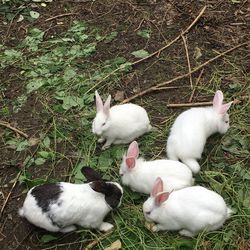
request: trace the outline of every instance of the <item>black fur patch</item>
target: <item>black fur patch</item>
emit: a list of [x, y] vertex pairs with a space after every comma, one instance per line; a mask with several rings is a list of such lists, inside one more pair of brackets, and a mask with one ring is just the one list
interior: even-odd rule
[[88, 182], [97, 181], [101, 181], [102, 179], [101, 175], [93, 169], [90, 167], [86, 167], [88, 166], [84, 167], [81, 170], [81, 171], [86, 178]]
[[120, 189], [114, 184], [110, 183], [106, 183], [107, 187], [107, 191], [105, 195], [105, 199], [106, 201], [112, 209], [117, 208], [121, 200], [122, 196], [122, 193]]
[[43, 212], [47, 212], [49, 211], [49, 207], [51, 203], [55, 203], [59, 198], [61, 193], [62, 193], [62, 188], [61, 190], [60, 184], [42, 184], [44, 185], [37, 186], [31, 191], [31, 195], [35, 197], [36, 200], [39, 207], [41, 207]]
[[122, 197], [122, 191], [114, 184], [101, 181], [93, 181], [90, 186], [94, 191], [102, 193], [105, 195], [105, 199], [109, 206], [113, 209], [117, 207], [118, 207], [119, 204]]

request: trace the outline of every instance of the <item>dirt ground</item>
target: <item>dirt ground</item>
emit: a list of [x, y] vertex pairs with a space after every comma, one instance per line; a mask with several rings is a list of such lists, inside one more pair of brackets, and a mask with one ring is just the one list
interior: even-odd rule
[[[99, 52], [92, 57], [92, 61], [103, 61], [116, 56], [123, 56], [130, 61], [135, 60], [130, 52], [142, 48], [152, 53], [174, 38], [192, 22], [203, 6], [208, 5], [204, 14], [188, 34], [187, 39], [191, 64], [194, 67], [207, 60], [216, 51], [224, 51], [249, 39], [249, 8], [246, 1], [242, 1], [238, 4], [232, 4], [233, 1], [179, 1], [175, 0], [167, 1], [161, 0], [99, 1], [81, 1], [55, 0], [48, 4], [50, 8], [44, 8], [37, 4], [40, 15], [38, 20], [32, 23], [27, 21], [17, 22], [17, 16], [6, 23], [5, 15], [1, 12], [0, 21], [0, 41], [9, 47], [13, 47], [23, 40], [32, 25], [45, 31], [45, 37], [55, 36], [67, 30], [74, 20], [86, 20], [90, 25], [101, 28], [106, 34], [118, 30], [118, 35], [112, 43], [100, 44]], [[1, 217], [0, 249], [40, 249], [38, 237], [45, 232], [41, 229], [37, 229], [34, 235], [34, 227], [18, 216], [17, 211], [25, 196], [23, 192], [24, 188], [18, 184], [14, 186], [18, 171], [22, 166], [26, 156], [35, 153], [36, 147], [31, 147], [28, 152], [15, 152], [0, 142], [1, 204], [10, 195]], [[134, 87], [138, 90], [147, 88], [155, 83], [174, 78], [176, 76], [187, 72], [186, 53], [181, 38], [168, 49], [164, 51], [164, 59], [156, 56], [136, 65], [133, 71], [122, 78], [119, 84], [111, 93], [115, 94], [119, 89], [125, 91], [125, 97], [130, 97], [134, 92]], [[37, 100], [36, 94], [32, 94], [20, 111], [8, 120], [29, 135], [35, 136], [50, 124], [50, 120], [42, 111], [41, 105]], [[146, 97], [151, 106], [150, 115], [155, 124], [163, 122], [175, 109], [168, 109], [163, 116], [158, 107], [170, 103], [180, 103], [187, 102], [191, 92], [186, 87], [190, 80], [186, 78], [169, 85], [173, 87], [178, 86], [180, 92], [176, 96], [176, 89], [170, 89], [166, 91], [158, 91], [149, 93]], [[14, 67], [8, 67], [1, 75], [1, 85], [5, 84], [0, 99], [0, 107], [11, 104], [24, 90], [22, 79], [15, 78], [18, 70]], [[247, 59], [247, 48], [243, 47], [230, 54], [242, 62], [236, 62], [241, 65], [245, 72], [249, 72], [249, 63]], [[70, 161], [66, 160], [55, 167], [61, 170], [51, 175], [65, 177], [74, 159]], [[206, 68], [201, 80], [204, 85], [217, 64], [218, 65], [224, 64], [223, 60], [219, 60]], [[133, 34], [142, 28], [151, 30], [152, 34], [148, 40], [144, 40]], [[67, 235], [60, 240], [61, 244], [79, 240], [79, 235], [73, 233]], [[212, 96], [202, 96], [195, 93], [193, 98], [194, 102], [210, 101]], [[71, 155], [72, 148], [62, 145], [56, 149], [66, 155]], [[78, 249], [76, 245], [65, 244], [59, 249]], [[33, 169], [32, 177], [39, 177], [44, 170], [37, 171]], [[193, 58], [198, 48], [202, 54], [200, 59]], [[228, 84], [234, 80], [229, 77], [224, 80]], [[193, 73], [193, 79], [197, 78], [200, 72]], [[52, 18], [65, 13], [71, 13], [57, 18]], [[0, 126], [0, 137], [5, 128]]]

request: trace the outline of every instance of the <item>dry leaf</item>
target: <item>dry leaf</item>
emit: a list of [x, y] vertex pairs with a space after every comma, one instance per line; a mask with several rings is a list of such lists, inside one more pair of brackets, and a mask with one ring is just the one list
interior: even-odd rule
[[29, 142], [30, 145], [33, 146], [37, 145], [40, 141], [40, 139], [39, 138], [31, 137], [28, 142]]
[[152, 231], [152, 227], [156, 224], [153, 223], [145, 222], [145, 226], [148, 230]]
[[109, 247], [105, 248], [105, 250], [118, 250], [122, 248], [121, 241], [120, 240], [116, 240], [116, 241], [112, 243]]
[[202, 55], [201, 50], [200, 48], [196, 46], [194, 50], [194, 57], [197, 61]]
[[114, 98], [115, 101], [123, 101], [124, 99], [124, 91], [117, 91]]

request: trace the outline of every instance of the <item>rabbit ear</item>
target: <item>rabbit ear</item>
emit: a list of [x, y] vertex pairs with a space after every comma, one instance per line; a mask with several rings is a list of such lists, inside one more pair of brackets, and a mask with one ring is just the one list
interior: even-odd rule
[[213, 107], [217, 110], [222, 106], [223, 100], [223, 95], [222, 91], [219, 90], [217, 91], [216, 92], [213, 99]]
[[136, 162], [134, 157], [127, 157], [126, 160], [126, 164], [129, 170], [130, 169], [131, 169], [135, 167], [135, 162]]
[[81, 170], [83, 174], [86, 178], [88, 182], [97, 181], [101, 181], [102, 179], [101, 175], [95, 171], [95, 170], [90, 167], [83, 167]]
[[138, 143], [135, 141], [133, 141], [129, 146], [127, 153], [127, 157], [129, 157], [138, 158], [139, 154], [139, 150]]
[[216, 110], [218, 114], [224, 115], [228, 110], [233, 102], [230, 102], [226, 104], [223, 104], [223, 95], [222, 91], [218, 90], [219, 91], [216, 91], [213, 101], [213, 108]]
[[96, 106], [97, 112], [99, 112], [103, 110], [103, 103], [101, 97], [99, 95], [97, 89], [95, 92]]
[[164, 202], [169, 198], [170, 192], [163, 192], [159, 194], [155, 197], [155, 202], [156, 206], [158, 206], [162, 204]]
[[110, 94], [104, 104], [103, 108], [103, 112], [108, 116], [109, 115], [110, 107], [111, 100], [111, 96]]
[[155, 181], [152, 192], [151, 191], [151, 196], [154, 197], [156, 197], [157, 194], [161, 192], [163, 192], [163, 182], [161, 178], [159, 176]]
[[220, 107], [219, 113], [223, 115], [227, 112], [233, 102], [232, 100], [231, 102], [224, 104]]
[[90, 185], [90, 186], [94, 191], [105, 194], [107, 191], [107, 186], [105, 182], [101, 181], [93, 181]]

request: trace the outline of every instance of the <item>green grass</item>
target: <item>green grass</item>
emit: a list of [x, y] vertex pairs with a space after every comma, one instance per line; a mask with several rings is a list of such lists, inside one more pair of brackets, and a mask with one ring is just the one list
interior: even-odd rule
[[[32, 112], [36, 112], [43, 117], [44, 125], [42, 130], [37, 131], [32, 140], [26, 140], [21, 137], [17, 138], [11, 131], [5, 130], [0, 142], [13, 148], [16, 155], [25, 154], [24, 168], [18, 182], [25, 189], [41, 183], [60, 181], [66, 178], [72, 183], [80, 183], [85, 180], [80, 170], [83, 166], [88, 165], [102, 172], [105, 178], [119, 181], [119, 165], [127, 146], [123, 145], [113, 146], [102, 153], [98, 148], [95, 137], [91, 132], [91, 123], [95, 115], [94, 102], [94, 89], [97, 87], [104, 97], [116, 87], [121, 76], [131, 70], [129, 62], [124, 58], [120, 57], [97, 63], [92, 57], [102, 52], [98, 50], [98, 43], [112, 42], [115, 34], [104, 34], [99, 30], [90, 26], [86, 23], [75, 21], [70, 29], [59, 37], [44, 39], [44, 31], [35, 28], [31, 29], [28, 35], [21, 44], [14, 48], [9, 48], [0, 44], [0, 68], [1, 74], [13, 67], [16, 71], [16, 79], [6, 79], [6, 87], [0, 86], [3, 92], [9, 83], [18, 80], [22, 82], [23, 89], [18, 98], [10, 103], [6, 103], [0, 111], [3, 118], [9, 119], [21, 110], [33, 95], [40, 109], [33, 108]], [[66, 235], [37, 234], [39, 245], [46, 249], [54, 249], [65, 245], [86, 247], [91, 240], [95, 240], [98, 249], [104, 249], [119, 238], [122, 244], [122, 249], [219, 249], [237, 249], [240, 244], [250, 238], [250, 193], [249, 186], [250, 174], [248, 158], [249, 154], [248, 148], [249, 138], [247, 127], [249, 110], [249, 100], [244, 99], [240, 104], [232, 107], [230, 111], [231, 127], [227, 134], [223, 136], [213, 136], [207, 144], [202, 161], [202, 170], [196, 178], [197, 184], [203, 185], [214, 190], [222, 195], [228, 204], [235, 212], [231, 219], [227, 221], [221, 230], [214, 232], [203, 232], [193, 239], [184, 238], [173, 232], [152, 233], [144, 227], [144, 220], [142, 212], [142, 204], [147, 197], [133, 192], [125, 187], [123, 202], [121, 207], [113, 212], [107, 217], [115, 226], [114, 232], [106, 235], [96, 231], [81, 229], [77, 232], [79, 240], [68, 243], [57, 243]], [[225, 89], [225, 95], [227, 100], [246, 96], [249, 92], [249, 80], [233, 57], [228, 56], [224, 61], [228, 71], [223, 70], [223, 65], [216, 68], [208, 80], [208, 84], [200, 84], [196, 91], [201, 94], [212, 96], [216, 89]], [[146, 159], [164, 157], [166, 137], [177, 113], [166, 116], [165, 106], [155, 107], [153, 100], [145, 98], [141, 103], [149, 110], [158, 110], [166, 119], [165, 123], [159, 124], [152, 124], [157, 128], [151, 133], [139, 138], [141, 153]], [[235, 79], [229, 86], [223, 86], [222, 80], [225, 75], [234, 75]], [[64, 161], [68, 162], [69, 168], [62, 174], [59, 167]], [[33, 179], [32, 174], [42, 169], [41, 175]], [[30, 151], [33, 142], [36, 148], [35, 154]], [[191, 93], [186, 92], [186, 97]]]

